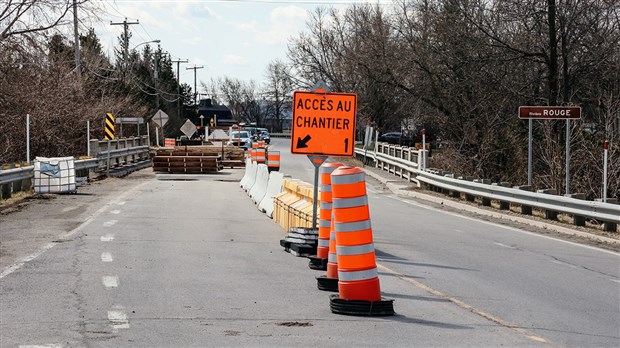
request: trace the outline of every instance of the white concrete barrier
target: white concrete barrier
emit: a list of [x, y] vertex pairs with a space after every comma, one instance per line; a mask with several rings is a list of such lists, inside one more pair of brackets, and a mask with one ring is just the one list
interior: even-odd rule
[[249, 193], [252, 200], [256, 205], [262, 200], [265, 195], [267, 188], [269, 177], [269, 173], [268, 168], [266, 164], [258, 164], [258, 168], [257, 175], [255, 183]]
[[254, 184], [256, 179], [257, 172], [258, 166], [256, 162], [252, 161], [250, 172], [247, 180], [243, 187], [243, 189], [249, 193], [249, 192]]
[[248, 157], [246, 160], [245, 165], [245, 172], [243, 177], [240, 181], [240, 187], [244, 187], [249, 179], [251, 168], [251, 162], [252, 164], [251, 158]]
[[263, 198], [258, 205], [258, 209], [263, 212], [265, 212], [268, 217], [273, 218], [274, 206], [274, 197], [279, 194], [283, 191], [282, 183], [284, 176], [284, 174], [278, 171], [273, 171], [269, 174], [269, 178], [266, 192]]

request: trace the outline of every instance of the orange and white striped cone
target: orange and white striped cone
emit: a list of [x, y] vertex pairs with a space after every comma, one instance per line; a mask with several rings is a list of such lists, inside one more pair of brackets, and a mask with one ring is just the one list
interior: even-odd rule
[[336, 239], [336, 235], [334, 231], [334, 220], [333, 209], [331, 216], [329, 248], [328, 256], [328, 260], [326, 270], [327, 270], [326, 275], [317, 277], [317, 285], [320, 290], [336, 292], [338, 291], [338, 263], [337, 254]]
[[329, 250], [331, 226], [332, 205], [331, 182], [331, 173], [337, 168], [344, 165], [341, 163], [329, 163], [325, 162], [319, 169], [320, 186], [319, 205], [319, 221], [317, 254], [309, 257], [309, 267], [312, 269], [323, 270], [327, 270], [327, 265]]
[[365, 174], [360, 168], [344, 166], [335, 170], [331, 175], [332, 191], [332, 215], [336, 245], [338, 273], [338, 286], [339, 296], [332, 296], [329, 301], [332, 312], [340, 314], [377, 316], [394, 314], [393, 305], [393, 300], [382, 299], [380, 289], [371, 225], [365, 182]]

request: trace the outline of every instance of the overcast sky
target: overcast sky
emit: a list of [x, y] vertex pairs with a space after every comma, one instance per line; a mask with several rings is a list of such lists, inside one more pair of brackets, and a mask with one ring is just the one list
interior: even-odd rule
[[117, 37], [122, 33], [123, 25], [109, 25], [110, 21], [117, 23], [123, 21], [126, 16], [129, 22], [139, 21], [139, 25], [129, 25], [132, 34], [130, 48], [146, 41], [159, 39], [164, 50], [168, 51], [174, 59], [189, 59], [189, 64], [181, 64], [180, 82], [190, 84], [193, 88], [193, 71], [185, 69], [196, 65], [205, 67], [197, 71], [197, 81], [207, 81], [211, 78], [227, 76], [245, 80], [264, 81], [267, 64], [277, 58], [285, 59], [288, 38], [305, 29], [309, 14], [318, 6], [334, 5], [342, 9], [354, 2], [364, 1], [322, 0], [299, 1], [291, 0], [216, 1], [211, 0], [141, 1], [110, 0], [101, 2], [106, 12], [101, 18], [105, 21], [95, 28], [105, 48], [111, 53], [110, 47], [117, 44]]

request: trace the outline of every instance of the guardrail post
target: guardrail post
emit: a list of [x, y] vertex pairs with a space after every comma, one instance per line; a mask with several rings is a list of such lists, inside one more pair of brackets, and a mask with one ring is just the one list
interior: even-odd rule
[[[510, 208], [510, 203], [506, 201], [499, 201], [499, 209], [502, 210], [509, 210]], [[512, 186], [511, 183], [507, 182], [501, 182], [497, 184], [496, 185], [504, 187], [510, 187]]]
[[[481, 197], [481, 205], [484, 206], [491, 206], [491, 199], [485, 197]], [[474, 182], [483, 184], [490, 185], [491, 183], [492, 182], [488, 179], [475, 179]]]
[[[573, 223], [577, 226], [585, 226], [585, 217], [583, 216], [573, 215]], [[585, 194], [583, 193], [576, 193], [572, 194], [566, 194], [563, 196], [576, 199], [585, 200]]]
[[[558, 216], [558, 212], [557, 211], [549, 210], [545, 210], [545, 218], [551, 220], [557, 220]], [[540, 189], [542, 190], [537, 190], [537, 193], [549, 194], [553, 195], [557, 195], [557, 190], [553, 189]]]
[[[603, 224], [603, 230], [607, 232], [617, 232], [617, 223], [604, 221]], [[618, 200], [615, 198], [607, 198], [605, 203], [614, 204], [618, 204]], [[603, 202], [603, 199], [595, 199], [595, 201], [599, 202]]]
[[12, 183], [8, 183], [6, 184], [0, 185], [0, 199], [6, 199], [11, 198], [12, 194]]
[[[531, 206], [523, 205], [522, 203], [521, 208], [521, 214], [526, 215], [532, 215], [532, 208]], [[522, 185], [520, 186], [515, 186], [514, 188], [521, 190], [533, 192], [532, 186], [526, 185]]]

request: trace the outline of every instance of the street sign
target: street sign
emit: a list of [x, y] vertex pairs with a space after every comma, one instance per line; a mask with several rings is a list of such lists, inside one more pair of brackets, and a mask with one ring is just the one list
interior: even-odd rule
[[153, 121], [161, 127], [162, 127], [168, 122], [169, 118], [169, 117], [166, 113], [159, 109], [153, 117]]
[[341, 156], [354, 156], [356, 121], [357, 95], [346, 93], [320, 93], [308, 91], [295, 91], [293, 98], [293, 123], [291, 135], [291, 153], [295, 154]]
[[115, 139], [115, 118], [112, 113], [108, 113], [106, 114], [105, 123], [105, 139], [107, 140], [111, 140]]
[[581, 107], [571, 107], [549, 106], [519, 106], [519, 118], [522, 119], [581, 119]]
[[180, 129], [187, 137], [191, 139], [191, 138], [196, 131], [196, 127], [190, 120], [186, 120], [186, 121]]
[[135, 118], [129, 117], [117, 117], [115, 121], [116, 124], [142, 124], [144, 123], [144, 119], [140, 117], [133, 117]]

